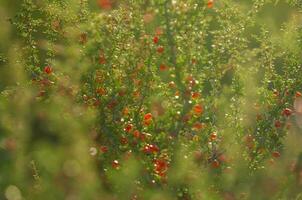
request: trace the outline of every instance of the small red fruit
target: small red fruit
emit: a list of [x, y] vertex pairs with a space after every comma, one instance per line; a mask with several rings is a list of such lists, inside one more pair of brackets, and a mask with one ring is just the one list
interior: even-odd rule
[[146, 121], [147, 120], [151, 120], [152, 118], [152, 114], [150, 113], [148, 113], [144, 115], [144, 120]]
[[282, 115], [286, 116], [287, 117], [288, 117], [292, 114], [292, 110], [288, 108], [286, 108], [282, 111]]
[[276, 128], [280, 128], [282, 125], [282, 123], [278, 120], [275, 121], [275, 126]]
[[207, 6], [209, 9], [213, 8], [214, 4], [214, 0], [208, 0], [207, 5]]
[[106, 153], [108, 151], [108, 147], [106, 146], [102, 146], [101, 145], [100, 150], [102, 153]]
[[157, 52], [159, 53], [163, 53], [164, 51], [164, 47], [161, 46], [157, 48]]
[[155, 36], [153, 39], [154, 44], [157, 44], [159, 41], [159, 37]]
[[118, 160], [114, 160], [112, 163], [112, 167], [116, 169], [117, 169], [121, 166], [120, 165]]
[[126, 106], [123, 110], [123, 115], [128, 115], [129, 114], [129, 110]]
[[106, 90], [103, 88], [99, 88], [95, 91], [100, 95], [105, 95], [106, 94]]
[[44, 72], [47, 74], [51, 74], [52, 72], [52, 68], [50, 66], [46, 66], [44, 69]]
[[145, 126], [149, 126], [151, 124], [152, 120], [147, 120], [143, 122], [145, 123], [144, 124]]
[[198, 92], [193, 92], [192, 95], [192, 99], [198, 99], [196, 98], [200, 97], [200, 93]]
[[199, 130], [203, 128], [203, 124], [199, 122], [196, 122], [193, 126], [194, 129]]
[[214, 168], [218, 168], [220, 165], [219, 161], [215, 159], [216, 160], [212, 161], [211, 165], [213, 169]]
[[152, 120], [152, 114], [151, 113], [147, 113], [146, 115], [145, 113], [144, 120], [144, 124], [145, 126], [149, 126], [151, 124]]
[[162, 159], [156, 159], [154, 162], [154, 171], [161, 176], [164, 176], [166, 171], [168, 168], [168, 164], [166, 160]]
[[136, 138], [140, 138], [140, 132], [137, 130], [136, 129], [133, 133], [133, 136]]
[[111, 0], [98, 0], [98, 4], [100, 8], [107, 10], [110, 10], [112, 8], [112, 4]]
[[156, 145], [150, 144], [146, 144], [143, 149], [143, 152], [146, 153], [156, 153], [160, 150], [159, 149]]
[[277, 151], [273, 151], [272, 154], [273, 157], [278, 158], [282, 155]]
[[155, 145], [150, 144], [149, 147], [152, 153], [158, 152], [159, 150], [159, 148]]
[[167, 65], [161, 64], [159, 68], [161, 70], [159, 71], [164, 71], [168, 69], [168, 67], [166, 66]]
[[121, 144], [126, 145], [128, 142], [127, 138], [123, 137], [120, 139]]
[[202, 114], [203, 110], [203, 107], [200, 105], [195, 105], [193, 109], [194, 109], [195, 114]]
[[127, 124], [124, 130], [127, 132], [130, 132], [132, 130], [133, 126], [132, 124], [128, 124], [128, 126]]
[[302, 93], [298, 91], [297, 91], [295, 95], [297, 98], [302, 96]]
[[215, 140], [217, 139], [217, 134], [218, 133], [214, 132], [210, 134], [210, 140], [214, 141]]

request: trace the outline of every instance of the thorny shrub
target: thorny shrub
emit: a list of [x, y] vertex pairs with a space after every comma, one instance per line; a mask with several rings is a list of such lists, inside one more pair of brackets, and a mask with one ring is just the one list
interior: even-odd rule
[[[301, 61], [302, 49], [301, 0], [275, 1], [256, 0], [250, 1], [220, 0], [99, 0], [95, 1], [79, 0], [19, 0], [1, 2], [1, 10], [9, 20], [1, 24], [6, 27], [0, 37], [4, 42], [1, 48], [0, 123], [1, 158], [0, 197], [8, 199], [216, 199], [301, 199], [302, 175], [301, 139], [302, 115], [302, 76]], [[284, 18], [271, 17], [280, 21], [274, 25], [267, 21], [269, 13], [284, 11]]]

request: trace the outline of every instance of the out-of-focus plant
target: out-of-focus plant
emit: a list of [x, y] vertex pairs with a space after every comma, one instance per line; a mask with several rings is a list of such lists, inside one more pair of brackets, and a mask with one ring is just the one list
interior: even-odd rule
[[[223, 199], [301, 199], [302, 167], [301, 134], [302, 97], [301, 40], [301, 1], [268, 1], [260, 0], [246, 1], [224, 0], [99, 0], [95, 1], [81, 0], [19, 0], [14, 2], [7, 0], [0, 3], [2, 29], [0, 35], [2, 42], [0, 56], [0, 198], [9, 200], [26, 199]], [[283, 11], [283, 18], [277, 17], [277, 11]]]

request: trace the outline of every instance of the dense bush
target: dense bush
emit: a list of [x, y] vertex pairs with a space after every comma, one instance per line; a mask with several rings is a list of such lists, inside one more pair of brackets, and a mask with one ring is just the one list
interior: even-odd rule
[[301, 149], [302, 107], [302, 2], [298, 0], [239, 0], [99, 0], [95, 1], [81, 0], [5, 0], [0, 2], [1, 27], [0, 66], [0, 199], [16, 200], [23, 199], [64, 199], [68, 200], [87, 199], [212, 199], [302, 199], [302, 153]]

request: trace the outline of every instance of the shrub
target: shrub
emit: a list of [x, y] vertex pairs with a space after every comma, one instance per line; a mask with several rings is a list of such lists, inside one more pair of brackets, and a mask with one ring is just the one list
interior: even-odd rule
[[0, 3], [3, 16], [9, 20], [1, 22], [4, 28], [0, 35], [2, 41], [0, 61], [0, 114], [0, 152], [1, 156], [0, 197], [4, 199], [206, 199], [301, 199], [301, 152], [299, 148], [301, 125], [302, 88], [301, 49], [301, 1], [268, 1], [260, 0], [246, 1], [224, 0], [126, 0], [122, 1], [104, 0], [93, 1], [31, 0], [5, 1]]

